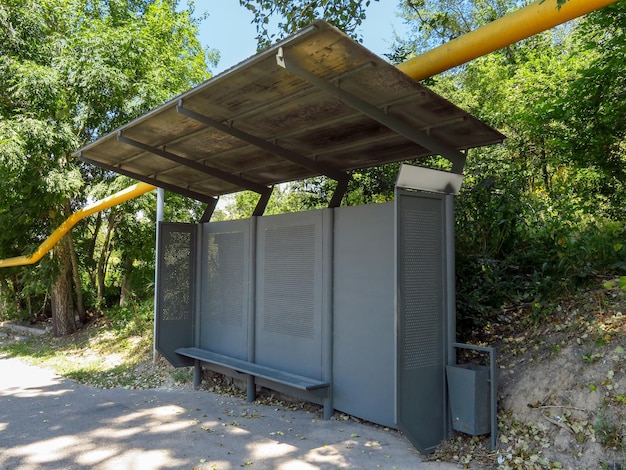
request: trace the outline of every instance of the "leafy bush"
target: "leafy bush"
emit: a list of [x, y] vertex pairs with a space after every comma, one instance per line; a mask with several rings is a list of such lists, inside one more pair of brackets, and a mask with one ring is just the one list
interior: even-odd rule
[[128, 335], [135, 335], [150, 334], [153, 321], [153, 301], [149, 300], [138, 302], [131, 298], [127, 306], [122, 307], [118, 306], [105, 310], [104, 314], [105, 318], [109, 321], [114, 329], [119, 332]]
[[490, 177], [471, 187], [459, 196], [457, 206], [457, 285], [459, 320], [464, 327], [479, 326], [485, 322], [487, 312], [511, 304], [528, 304], [537, 320], [544, 312], [545, 308], [556, 295], [579, 286], [592, 276], [626, 269], [626, 226], [604, 214], [599, 206], [593, 212], [578, 198], [559, 192], [557, 197], [546, 193], [529, 191], [507, 177]]

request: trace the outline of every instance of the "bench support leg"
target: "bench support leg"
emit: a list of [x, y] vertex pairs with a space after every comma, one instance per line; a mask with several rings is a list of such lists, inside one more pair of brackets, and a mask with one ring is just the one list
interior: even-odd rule
[[254, 379], [254, 376], [248, 374], [247, 379], [247, 385], [246, 389], [247, 393], [247, 401], [250, 403], [254, 402], [256, 398], [256, 387]]
[[202, 378], [202, 370], [201, 361], [195, 359], [194, 364], [194, 368], [193, 385], [194, 389], [199, 389], [200, 387], [201, 382]]
[[325, 420], [329, 420], [332, 416], [334, 411], [332, 405], [332, 400], [330, 397], [326, 397], [323, 401], [323, 419]]

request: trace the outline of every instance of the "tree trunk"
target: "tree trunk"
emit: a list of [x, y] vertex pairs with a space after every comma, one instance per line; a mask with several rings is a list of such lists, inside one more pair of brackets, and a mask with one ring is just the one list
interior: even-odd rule
[[110, 240], [115, 229], [119, 222], [118, 215], [118, 211], [112, 207], [109, 217], [104, 241], [102, 246], [102, 250], [99, 257], [96, 270], [97, 288], [97, 303], [99, 308], [102, 308], [104, 304], [105, 284], [106, 269], [110, 247]]
[[91, 239], [86, 260], [87, 270], [92, 291], [97, 291], [96, 270], [96, 264], [94, 261], [96, 245], [98, 237], [102, 223], [102, 212], [97, 212], [96, 219], [94, 224], [94, 228]]
[[3, 276], [0, 276], [0, 318], [4, 318], [4, 313], [7, 307], [6, 299], [5, 280]]
[[[74, 288], [76, 296], [76, 307], [80, 322], [84, 325], [87, 321], [87, 316], [83, 300], [82, 283], [80, 277], [79, 266], [72, 235], [70, 231], [66, 236], [68, 239], [68, 243], [72, 268], [72, 275], [74, 283]], [[69, 199], [66, 205], [66, 216], [70, 215]]]
[[72, 294], [72, 272], [71, 257], [68, 237], [64, 236], [57, 244], [55, 248], [54, 254], [59, 264], [59, 273], [52, 285], [51, 294], [52, 318], [52, 332], [55, 337], [60, 337], [74, 333], [77, 329], [74, 314]]
[[74, 284], [74, 288], [76, 296], [76, 308], [80, 322], [84, 324], [88, 321], [83, 299], [82, 284], [80, 276], [78, 261], [71, 233], [66, 234], [68, 235], [70, 241], [69, 245], [71, 257], [72, 273]]
[[121, 308], [127, 305], [130, 295], [130, 273], [133, 266], [133, 259], [127, 256], [125, 260], [124, 272], [121, 285], [120, 300], [119, 304]]

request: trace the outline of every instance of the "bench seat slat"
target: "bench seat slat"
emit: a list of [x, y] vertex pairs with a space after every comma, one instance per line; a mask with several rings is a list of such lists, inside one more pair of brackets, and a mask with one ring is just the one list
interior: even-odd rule
[[179, 348], [175, 352], [186, 357], [226, 367], [242, 373], [269, 380], [299, 389], [309, 391], [323, 389], [329, 387], [329, 383], [322, 381], [313, 379], [242, 360], [226, 356], [206, 350], [198, 348]]

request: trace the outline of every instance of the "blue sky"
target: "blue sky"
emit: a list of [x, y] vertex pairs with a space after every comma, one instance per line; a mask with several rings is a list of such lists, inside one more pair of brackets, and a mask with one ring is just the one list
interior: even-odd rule
[[[203, 21], [199, 28], [200, 40], [203, 46], [220, 50], [221, 58], [219, 64], [211, 70], [215, 75], [256, 54], [255, 27], [252, 23], [252, 13], [240, 6], [238, 0], [206, 0], [196, 2], [196, 11], [199, 15], [205, 10], [209, 11], [209, 17]], [[367, 10], [367, 18], [360, 28], [363, 38], [363, 45], [376, 54], [381, 56], [390, 49], [390, 45], [395, 31], [400, 34], [407, 29], [396, 15], [399, 0], [380, 0], [371, 2], [370, 6]]]

